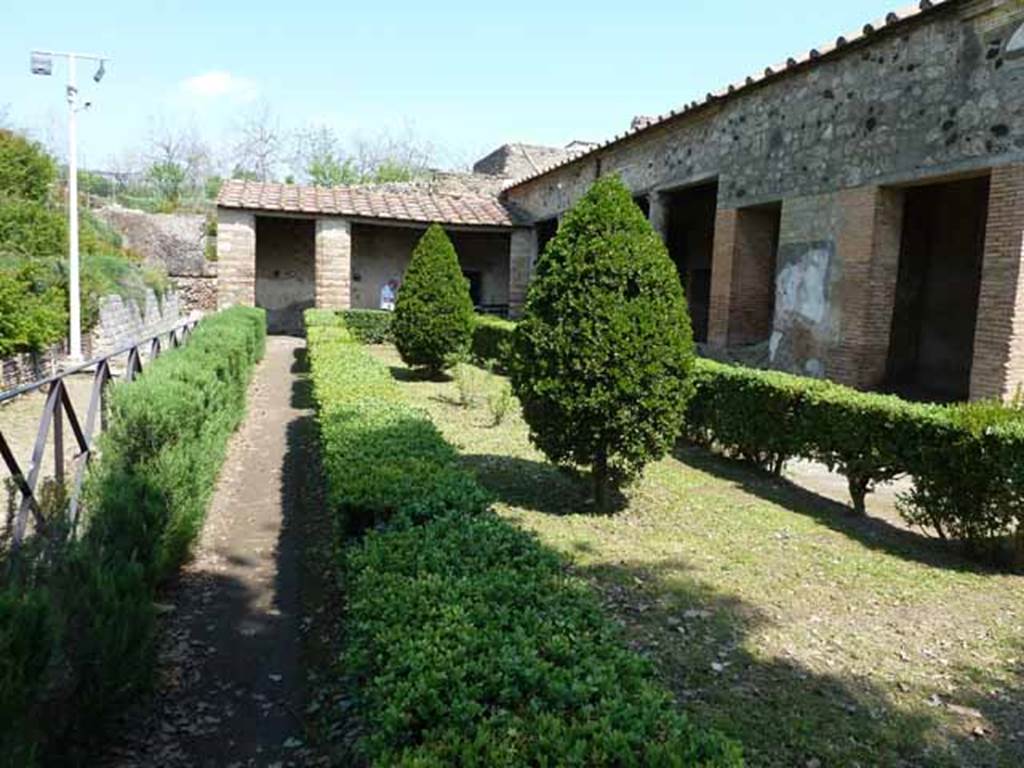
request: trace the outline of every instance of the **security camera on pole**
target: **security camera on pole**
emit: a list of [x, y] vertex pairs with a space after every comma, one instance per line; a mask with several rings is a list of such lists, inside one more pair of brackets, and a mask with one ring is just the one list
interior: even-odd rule
[[81, 109], [88, 109], [92, 102], [86, 102], [80, 106], [78, 100], [78, 89], [76, 79], [76, 61], [83, 60], [98, 62], [98, 67], [92, 79], [99, 84], [104, 75], [107, 57], [69, 52], [32, 51], [31, 56], [31, 72], [36, 75], [51, 76], [53, 67], [53, 58], [65, 58], [68, 64], [67, 99], [69, 107], [68, 130], [69, 153], [68, 162], [69, 271], [69, 314], [70, 318], [69, 341], [69, 363], [82, 362], [79, 260], [79, 247], [76, 113]]

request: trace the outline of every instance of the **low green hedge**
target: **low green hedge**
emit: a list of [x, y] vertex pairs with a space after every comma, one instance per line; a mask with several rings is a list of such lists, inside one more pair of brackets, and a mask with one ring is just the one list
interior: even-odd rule
[[946, 406], [912, 403], [893, 396], [862, 392], [830, 382], [727, 365], [701, 359], [695, 366], [696, 392], [689, 405], [686, 428], [690, 439], [777, 472], [788, 458], [817, 460], [846, 476], [855, 510], [864, 512], [865, 495], [877, 484], [906, 474], [913, 480], [913, 489], [899, 500], [899, 510], [908, 522], [931, 530], [941, 537], [962, 541], [971, 551], [996, 557], [1008, 539], [1017, 558], [1024, 553], [1024, 411], [996, 403], [975, 403]]
[[393, 312], [383, 310], [361, 309], [342, 310], [338, 313], [345, 325], [357, 340], [365, 344], [380, 344], [393, 342], [392, 326]]
[[386, 367], [363, 350], [345, 328], [307, 313], [308, 337], [329, 501], [344, 530], [353, 516], [374, 525], [361, 537], [348, 539], [338, 558], [349, 601], [340, 670], [350, 681], [358, 736], [352, 760], [373, 765], [610, 765], [740, 766], [739, 748], [719, 735], [696, 727], [677, 711], [667, 692], [655, 683], [649, 664], [625, 648], [588, 586], [568, 572], [562, 560], [487, 508], [487, 497], [472, 477], [458, 467], [456, 454], [424, 413], [406, 403]]
[[510, 347], [512, 334], [516, 326], [515, 322], [488, 315], [476, 315], [473, 332], [471, 349], [475, 358], [482, 361], [494, 361], [499, 368], [504, 368], [503, 362]]
[[78, 747], [96, 737], [112, 713], [135, 698], [149, 684], [153, 668], [153, 603], [157, 586], [181, 565], [201, 526], [229, 438], [244, 414], [246, 389], [253, 367], [264, 351], [264, 318], [262, 310], [235, 308], [203, 320], [184, 347], [162, 354], [134, 383], [113, 385], [109, 400], [108, 428], [101, 440], [101, 459], [91, 469], [83, 497], [86, 513], [81, 534], [54, 552], [25, 543], [24, 552], [44, 552], [45, 557], [14, 559], [0, 594], [0, 714], [6, 719], [0, 741], [0, 764], [28, 765], [57, 756], [70, 763], [80, 758]]

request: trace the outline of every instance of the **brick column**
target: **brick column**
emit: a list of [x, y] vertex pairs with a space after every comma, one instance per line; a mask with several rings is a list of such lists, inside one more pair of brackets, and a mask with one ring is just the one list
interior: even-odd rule
[[652, 191], [649, 196], [649, 221], [652, 227], [661, 237], [663, 241], [667, 242], [668, 228], [668, 208], [665, 195], [656, 191]]
[[1024, 382], [1024, 278], [1022, 267], [1024, 255], [1024, 164], [995, 168], [992, 173], [989, 200], [970, 393], [972, 399], [993, 398], [1009, 399]]
[[860, 388], [873, 388], [883, 383], [886, 373], [899, 266], [902, 231], [903, 195], [900, 191], [871, 186], [841, 191], [837, 196], [838, 216], [836, 239], [837, 260], [841, 271], [836, 299], [840, 308], [840, 339], [831, 359], [829, 376], [841, 383]]
[[737, 257], [737, 233], [739, 213], [736, 209], [720, 209], [716, 212], [712, 264], [708, 335], [708, 346], [717, 350], [724, 350], [729, 344], [731, 317], [737, 306], [742, 303], [741, 297], [734, 295], [733, 267]]
[[255, 214], [233, 209], [218, 208], [218, 222], [217, 253], [218, 257], [217, 308], [224, 308], [234, 305], [253, 306], [255, 301], [255, 273], [256, 249]]
[[317, 219], [315, 241], [315, 307], [327, 309], [348, 309], [351, 305], [351, 230], [350, 223], [347, 219], [332, 217]]
[[510, 277], [509, 296], [510, 313], [513, 318], [521, 315], [533, 266], [537, 256], [537, 239], [535, 230], [531, 228], [515, 228], [510, 236], [509, 257], [509, 273]]

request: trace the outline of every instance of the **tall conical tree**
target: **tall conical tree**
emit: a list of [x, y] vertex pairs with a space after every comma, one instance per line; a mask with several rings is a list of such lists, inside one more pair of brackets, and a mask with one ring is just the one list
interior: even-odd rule
[[647, 463], [663, 456], [680, 434], [691, 387], [688, 378], [694, 354], [690, 321], [677, 271], [664, 246], [617, 176], [600, 178], [566, 216], [538, 262], [528, 295], [524, 316], [514, 334], [510, 373], [534, 442], [553, 463], [591, 468], [597, 506], [606, 509], [609, 490], [638, 477]]
[[473, 307], [468, 282], [462, 273], [454, 246], [442, 228], [434, 223], [427, 230], [415, 248], [398, 294], [392, 326], [397, 348], [407, 365], [425, 368], [435, 375], [451, 365], [453, 360], [467, 352], [471, 341], [473, 325]]

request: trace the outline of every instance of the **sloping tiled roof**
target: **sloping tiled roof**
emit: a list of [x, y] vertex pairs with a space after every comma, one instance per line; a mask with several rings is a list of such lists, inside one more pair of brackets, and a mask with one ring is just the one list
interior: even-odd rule
[[762, 73], [757, 73], [714, 93], [708, 93], [703, 101], [694, 101], [677, 110], [641, 121], [635, 121], [631, 129], [599, 144], [542, 168], [537, 172], [511, 182], [504, 189], [512, 189], [587, 157], [597, 154], [606, 148], [637, 135], [725, 100], [746, 89], [787, 75], [797, 70], [813, 65], [852, 44], [861, 43], [894, 26], [904, 24], [936, 8], [953, 5], [961, 0], [921, 0], [917, 4], [889, 13], [885, 18], [867, 24], [859, 31], [838, 37], [835, 41], [765, 69]]
[[314, 187], [235, 180], [223, 184], [217, 202], [220, 207], [259, 211], [335, 215], [409, 222], [502, 227], [512, 227], [514, 222], [509, 212], [494, 195], [469, 193], [461, 194], [439, 191], [430, 185], [389, 184], [345, 187]]

